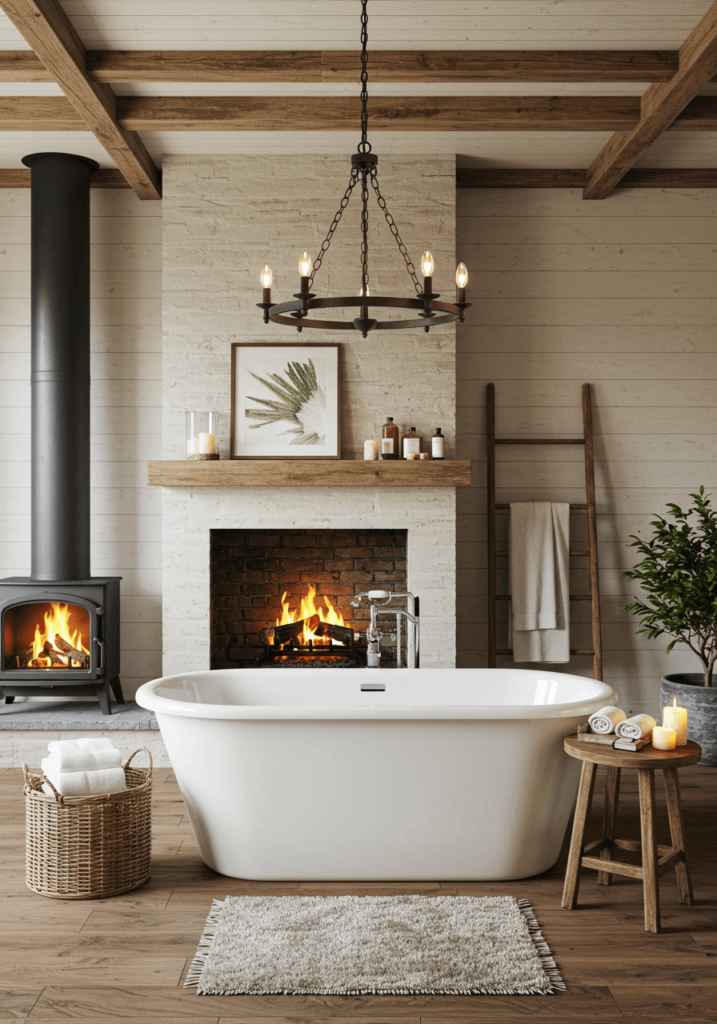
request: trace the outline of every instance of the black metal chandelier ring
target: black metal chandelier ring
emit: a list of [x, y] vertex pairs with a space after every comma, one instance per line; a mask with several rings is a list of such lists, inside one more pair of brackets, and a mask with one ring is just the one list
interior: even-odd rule
[[[293, 327], [301, 331], [303, 327], [336, 330], [361, 330], [365, 337], [363, 316], [354, 320], [339, 321], [307, 318], [306, 313], [311, 310], [337, 308], [361, 308], [362, 315], [366, 307], [366, 301], [363, 297], [345, 296], [341, 297], [323, 297], [301, 298], [272, 306], [268, 316], [272, 322]], [[379, 321], [370, 319], [365, 330], [393, 330], [422, 327], [427, 331], [431, 327], [455, 322], [459, 317], [454, 304], [430, 299], [430, 307], [424, 298], [378, 297], [370, 297], [369, 307], [375, 307], [422, 310], [425, 315], [420, 318]]]
[[[461, 262], [456, 270], [456, 300], [452, 303], [438, 301], [439, 293], [433, 291], [434, 260], [429, 250], [424, 251], [420, 263], [423, 274], [423, 287], [419, 282], [416, 271], [379, 187], [376, 154], [372, 153], [368, 137], [367, 89], [368, 79], [368, 29], [367, 0], [361, 0], [361, 140], [351, 160], [351, 173], [348, 186], [315, 261], [305, 249], [299, 259], [300, 291], [294, 294], [295, 302], [272, 303], [271, 290], [274, 275], [267, 263], [262, 270], [263, 301], [257, 304], [263, 311], [264, 323], [272, 322], [301, 330], [305, 327], [329, 330], [358, 330], [365, 339], [371, 330], [396, 330], [422, 327], [427, 333], [430, 328], [463, 320], [465, 311], [471, 304], [467, 302], [465, 292], [468, 276], [465, 264]], [[333, 237], [354, 190], [359, 184], [361, 197], [361, 284], [358, 296], [318, 298], [311, 290]], [[369, 185], [395, 241], [417, 295], [411, 298], [370, 296], [368, 247], [369, 225]], [[359, 315], [356, 319], [337, 321], [312, 318], [307, 315], [312, 310], [336, 308], [349, 309], [359, 307]], [[372, 307], [420, 310], [417, 318], [380, 321], [368, 315]]]

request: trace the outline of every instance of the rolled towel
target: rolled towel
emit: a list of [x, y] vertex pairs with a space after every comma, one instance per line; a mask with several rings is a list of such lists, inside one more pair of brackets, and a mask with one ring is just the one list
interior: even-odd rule
[[55, 767], [50, 758], [42, 760], [42, 771], [59, 793], [66, 796], [85, 796], [119, 792], [127, 789], [124, 769], [120, 767], [109, 768], [90, 771], [56, 772]]
[[651, 734], [656, 726], [656, 721], [652, 716], [645, 714], [640, 714], [619, 723], [615, 730], [618, 737], [631, 740], [643, 739]]
[[[122, 765], [122, 755], [115, 747], [104, 749], [72, 749], [60, 751], [52, 751], [50, 757], [46, 759], [54, 773], [88, 771], [118, 767]], [[63, 742], [51, 743], [48, 747], [56, 747]]]
[[590, 727], [593, 732], [603, 735], [609, 734], [616, 730], [617, 725], [626, 720], [627, 716], [623, 710], [615, 706], [607, 706], [602, 708], [589, 717], [588, 722]]

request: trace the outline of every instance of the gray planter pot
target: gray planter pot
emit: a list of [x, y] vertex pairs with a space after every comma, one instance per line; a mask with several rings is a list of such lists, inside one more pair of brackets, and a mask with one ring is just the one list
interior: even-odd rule
[[717, 685], [705, 687], [703, 673], [674, 673], [663, 677], [661, 683], [661, 706], [672, 705], [673, 697], [677, 697], [677, 705], [686, 708], [688, 715], [687, 737], [698, 744], [702, 747], [702, 757], [698, 764], [709, 766], [717, 766]]

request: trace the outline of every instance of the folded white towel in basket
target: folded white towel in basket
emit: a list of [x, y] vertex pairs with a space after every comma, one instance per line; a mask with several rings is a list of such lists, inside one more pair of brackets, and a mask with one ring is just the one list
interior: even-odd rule
[[602, 708], [589, 717], [588, 722], [592, 732], [604, 735], [609, 734], [616, 730], [617, 725], [626, 720], [627, 716], [623, 710], [615, 706], [607, 706]]
[[615, 731], [618, 737], [625, 739], [634, 740], [643, 739], [651, 734], [656, 726], [656, 722], [654, 718], [647, 714], [639, 714], [618, 724]]
[[95, 747], [96, 740], [86, 741], [93, 746], [84, 746], [84, 741], [54, 741], [48, 744], [49, 749], [55, 772], [66, 772], [89, 771], [122, 766], [122, 756], [120, 751], [112, 745], [112, 741], [108, 739], [99, 741], [104, 745]]
[[77, 771], [65, 772], [57, 771], [57, 767], [52, 758], [44, 758], [41, 765], [43, 774], [47, 777], [58, 792], [66, 796], [83, 796], [103, 794], [123, 791], [127, 789], [124, 769], [120, 767], [114, 767], [89, 771]]

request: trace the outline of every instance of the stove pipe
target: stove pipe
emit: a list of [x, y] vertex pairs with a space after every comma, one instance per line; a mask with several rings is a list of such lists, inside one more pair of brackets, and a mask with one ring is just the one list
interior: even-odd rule
[[31, 578], [40, 581], [90, 579], [90, 262], [89, 177], [99, 164], [81, 156], [59, 153], [39, 153], [26, 156], [22, 162], [31, 169], [31, 311], [32, 497], [31, 510], [32, 544]]

